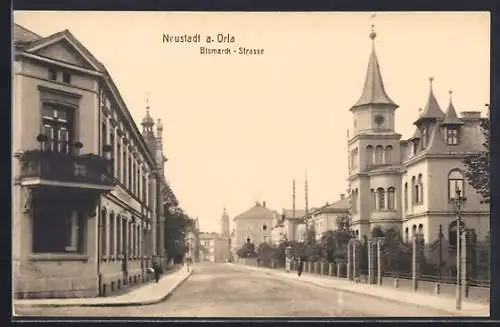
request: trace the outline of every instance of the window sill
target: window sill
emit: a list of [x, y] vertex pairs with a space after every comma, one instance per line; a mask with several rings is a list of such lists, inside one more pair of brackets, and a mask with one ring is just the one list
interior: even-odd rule
[[42, 253], [38, 254], [31, 254], [28, 256], [28, 260], [31, 261], [88, 261], [89, 257], [89, 256], [85, 254], [71, 253]]

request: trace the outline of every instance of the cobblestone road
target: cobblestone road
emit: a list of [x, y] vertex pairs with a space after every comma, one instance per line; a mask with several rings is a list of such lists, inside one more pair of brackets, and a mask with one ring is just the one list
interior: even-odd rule
[[45, 308], [25, 307], [16, 309], [16, 315], [29, 316], [95, 316], [134, 317], [340, 317], [419, 317], [442, 316], [444, 312], [407, 305], [370, 297], [324, 288], [299, 281], [278, 278], [258, 272], [253, 272], [237, 266], [224, 264], [201, 264], [196, 266], [193, 275], [165, 302], [154, 305], [134, 307], [65, 307]]

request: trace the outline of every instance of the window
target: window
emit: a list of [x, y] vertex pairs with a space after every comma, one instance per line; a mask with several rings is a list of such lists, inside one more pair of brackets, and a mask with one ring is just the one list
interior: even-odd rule
[[84, 253], [84, 216], [79, 212], [74, 210], [72, 205], [61, 205], [55, 206], [44, 203], [39, 203], [35, 202], [33, 208], [33, 242], [32, 249], [34, 253]]
[[372, 165], [373, 163], [373, 146], [369, 145], [366, 148], [366, 161], [367, 165]]
[[[448, 228], [448, 241], [450, 245], [450, 246], [455, 247], [457, 246], [457, 221], [455, 220], [451, 222]], [[462, 231], [465, 226], [464, 222], [462, 220], [460, 223], [460, 228]]]
[[427, 147], [428, 137], [428, 132], [427, 127], [423, 127], [421, 131], [421, 149], [425, 149], [426, 145]]
[[107, 144], [107, 126], [106, 122], [103, 121], [101, 127], [101, 148], [105, 145]]
[[71, 111], [64, 107], [50, 104], [43, 104], [42, 109], [42, 133], [48, 137], [48, 141], [42, 145], [44, 151], [50, 151], [68, 153], [71, 151], [73, 138], [73, 128], [72, 111]]
[[408, 184], [409, 183], [405, 182], [404, 187], [404, 209], [407, 210], [408, 208]]
[[377, 190], [378, 200], [378, 204], [379, 210], [385, 210], [385, 193], [383, 188], [378, 188]]
[[131, 157], [129, 155], [128, 159], [127, 170], [127, 183], [126, 185], [129, 191], [132, 191], [132, 181], [133, 183], [132, 174], [133, 170]]
[[101, 256], [105, 256], [107, 253], [107, 238], [108, 234], [107, 227], [107, 214], [106, 210], [102, 210], [101, 213], [101, 229], [100, 233], [101, 243]]
[[406, 226], [404, 235], [405, 239], [405, 242], [408, 242], [409, 240], [409, 228], [407, 227]]
[[419, 224], [418, 227], [418, 235], [423, 235], [423, 224]]
[[69, 84], [71, 84], [71, 74], [68, 72], [63, 72], [63, 82]]
[[455, 127], [447, 127], [446, 132], [446, 143], [449, 145], [457, 145], [458, 143], [458, 129]]
[[131, 164], [130, 173], [131, 175], [130, 190], [132, 194], [135, 194], [136, 180], [136, 165], [134, 160], [131, 160]]
[[374, 189], [371, 189], [370, 192], [370, 199], [371, 209], [373, 212], [376, 208], [376, 194]]
[[121, 145], [119, 141], [117, 143], [117, 149], [116, 154], [117, 152], [116, 161], [116, 172], [115, 177], [119, 180], [121, 181], [122, 176], [121, 169], [121, 165], [122, 159], [121, 161], [122, 156]]
[[422, 174], [419, 174], [418, 177], [418, 193], [419, 191], [418, 198], [418, 203], [422, 204], [423, 202], [423, 179]]
[[115, 230], [116, 218], [114, 214], [115, 213], [111, 213], [109, 217], [110, 219], [109, 237], [110, 243], [109, 242], [110, 255], [113, 256], [116, 254], [115, 251]]
[[416, 177], [414, 175], [412, 178], [412, 203], [414, 204], [418, 204], [419, 202], [419, 186], [416, 181]]
[[412, 228], [412, 237], [416, 235], [417, 230], [417, 226], [415, 225], [413, 225]]
[[117, 216], [117, 239], [116, 245], [117, 249], [117, 253], [118, 255], [122, 255], [123, 254], [122, 237], [122, 218], [121, 216]]
[[57, 71], [55, 69], [51, 68], [49, 68], [48, 71], [48, 76], [49, 80], [51, 80], [56, 81], [57, 79]]
[[358, 150], [356, 147], [353, 151], [352, 149], [351, 160], [351, 167], [353, 168], [357, 168], [358, 158]]
[[464, 179], [463, 175], [460, 170], [456, 169], [455, 169], [451, 171], [450, 172], [448, 176], [448, 190], [449, 198], [450, 200], [454, 200], [457, 196], [457, 190], [460, 191], [460, 195], [461, 197], [465, 197], [464, 185]]
[[123, 167], [122, 172], [123, 170], [122, 177], [122, 183], [125, 187], [126, 186], [127, 176], [127, 160], [125, 146], [124, 147], [122, 155], [122, 161]]
[[387, 192], [388, 202], [388, 210], [394, 210], [395, 208], [395, 189], [394, 187], [390, 187]]
[[390, 146], [386, 146], [385, 151], [385, 163], [387, 164], [391, 164], [393, 159], [392, 160], [393, 147], [389, 145]]
[[266, 231], [267, 229], [267, 225], [263, 225], [262, 228], [263, 231]]
[[142, 178], [142, 199], [143, 203], [147, 203], [146, 194], [146, 178], [144, 175]]
[[419, 143], [418, 140], [414, 140], [412, 143], [413, 155], [416, 155], [418, 151], [418, 147]]
[[382, 146], [380, 146], [380, 145], [376, 147], [375, 152], [375, 164], [379, 165], [382, 164], [383, 164], [383, 154], [384, 150]]

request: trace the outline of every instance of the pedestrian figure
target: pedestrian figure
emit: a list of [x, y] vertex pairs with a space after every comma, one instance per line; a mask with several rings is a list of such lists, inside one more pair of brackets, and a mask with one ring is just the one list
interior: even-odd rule
[[159, 265], [155, 262], [154, 264], [153, 262], [153, 267], [155, 282], [158, 283], [160, 278], [160, 269]]
[[303, 262], [302, 258], [299, 257], [298, 260], [298, 267], [297, 272], [298, 270], [298, 276], [300, 277], [302, 273], [303, 269]]

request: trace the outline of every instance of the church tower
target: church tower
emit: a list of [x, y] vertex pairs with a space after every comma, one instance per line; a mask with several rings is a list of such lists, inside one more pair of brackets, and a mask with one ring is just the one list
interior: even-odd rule
[[147, 144], [149, 150], [154, 157], [156, 157], [156, 139], [154, 133], [153, 128], [155, 124], [154, 120], [151, 116], [150, 113], [149, 98], [147, 98], [146, 101], [146, 114], [144, 118], [142, 120], [141, 124], [143, 128], [142, 133], [142, 135]]
[[[395, 112], [398, 106], [389, 96], [385, 90], [380, 67], [375, 48], [375, 40], [377, 36], [373, 24], [369, 37], [372, 43], [364, 85], [360, 98], [350, 109], [353, 116], [353, 128], [348, 141], [349, 167], [349, 174], [348, 178], [350, 193], [352, 227], [356, 234], [361, 236], [370, 234], [370, 224], [378, 218], [374, 217], [376, 211], [383, 211], [387, 206], [385, 193], [388, 188], [399, 186], [398, 180], [400, 176], [389, 171], [391, 165], [400, 165], [399, 154], [400, 149], [399, 142], [402, 135], [395, 133]], [[384, 174], [386, 169], [390, 174], [396, 176], [382, 179], [381, 185], [375, 185], [371, 180], [371, 176], [375, 170], [380, 174]], [[377, 189], [381, 189], [380, 199], [376, 200]], [[391, 217], [379, 217], [385, 221]], [[360, 199], [370, 199], [370, 201], [360, 201]]]
[[229, 216], [226, 211], [226, 208], [224, 208], [223, 214], [221, 218], [221, 236], [225, 238], [229, 238], [230, 234], [230, 225], [229, 227], [230, 220]]

